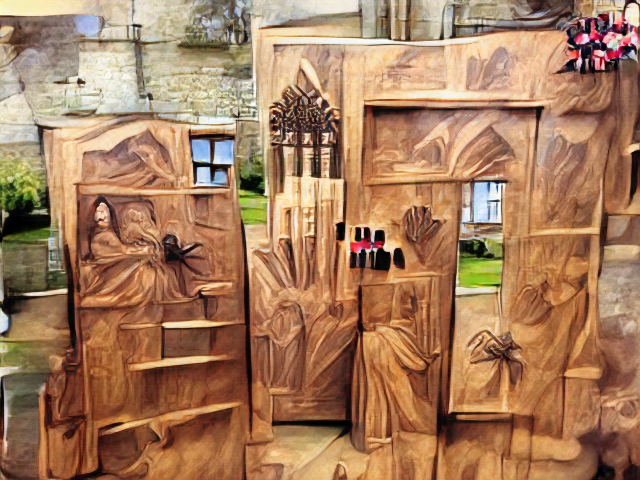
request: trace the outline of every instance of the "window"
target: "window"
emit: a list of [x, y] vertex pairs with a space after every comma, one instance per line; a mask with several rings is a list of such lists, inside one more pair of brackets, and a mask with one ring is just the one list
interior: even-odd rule
[[214, 137], [193, 137], [191, 140], [191, 145], [194, 174], [194, 184], [197, 186], [206, 186], [225, 187], [229, 186], [230, 169], [234, 163], [234, 142], [232, 138]]
[[489, 223], [498, 224], [502, 223], [502, 199], [504, 188], [504, 183], [498, 182], [474, 182], [463, 186], [463, 206], [462, 223]]

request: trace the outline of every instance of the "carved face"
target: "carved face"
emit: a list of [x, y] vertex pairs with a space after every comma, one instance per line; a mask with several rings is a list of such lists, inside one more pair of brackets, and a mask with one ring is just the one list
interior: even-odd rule
[[101, 227], [108, 227], [111, 221], [110, 212], [108, 206], [102, 201], [97, 207], [94, 214], [94, 221]]

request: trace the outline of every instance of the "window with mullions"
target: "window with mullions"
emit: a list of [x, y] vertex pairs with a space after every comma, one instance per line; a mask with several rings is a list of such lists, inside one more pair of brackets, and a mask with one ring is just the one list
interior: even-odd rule
[[479, 223], [502, 224], [502, 201], [504, 186], [504, 182], [474, 182], [463, 185], [463, 202], [462, 223]]
[[234, 142], [232, 138], [216, 137], [191, 137], [191, 145], [194, 179], [195, 186], [204, 186], [225, 187], [229, 186], [230, 169], [234, 163]]

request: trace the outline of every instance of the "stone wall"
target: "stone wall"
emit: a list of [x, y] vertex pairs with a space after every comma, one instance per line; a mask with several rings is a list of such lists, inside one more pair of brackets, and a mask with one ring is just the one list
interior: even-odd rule
[[136, 56], [133, 42], [101, 42], [87, 41], [80, 44], [79, 59], [80, 68], [78, 74], [80, 78], [87, 82], [85, 90], [99, 90], [101, 100], [96, 113], [121, 113], [129, 111], [145, 111], [145, 106], [140, 104], [136, 67]]
[[256, 107], [252, 76], [251, 45], [227, 48], [192, 48], [180, 46], [177, 42], [169, 43], [151, 43], [143, 45], [143, 68], [146, 88], [153, 96], [152, 106], [158, 111], [190, 111], [198, 116], [231, 117], [237, 116], [256, 117]]
[[135, 7], [134, 22], [143, 25], [141, 35], [142, 41], [176, 40], [180, 41], [183, 37], [188, 23], [194, 0], [135, 0]]
[[[252, 53], [250, 44], [226, 48], [212, 47], [190, 48], [181, 46], [198, 2], [194, 0], [131, 0], [99, 1], [87, 7], [87, 13], [103, 16], [102, 29], [95, 38], [85, 38], [77, 32], [74, 17], [16, 18], [0, 20], [0, 24], [15, 29], [3, 38], [3, 53], [0, 65], [0, 111], [3, 124], [7, 124], [0, 142], [38, 142], [33, 117], [58, 117], [67, 115], [112, 114], [155, 111], [161, 113], [191, 113], [198, 117], [255, 117], [256, 109], [252, 78]], [[141, 25], [139, 32], [140, 43], [137, 49], [132, 22]], [[142, 96], [144, 86], [152, 96], [151, 103]], [[10, 95], [24, 94], [9, 100]], [[75, 83], [76, 77], [81, 78], [81, 84]]]

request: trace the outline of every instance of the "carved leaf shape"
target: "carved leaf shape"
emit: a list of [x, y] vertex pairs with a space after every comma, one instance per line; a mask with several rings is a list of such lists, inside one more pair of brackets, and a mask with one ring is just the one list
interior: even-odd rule
[[403, 218], [403, 224], [405, 229], [405, 233], [408, 240], [413, 243], [421, 263], [424, 263], [426, 259], [426, 243], [438, 230], [442, 224], [442, 222], [433, 218], [432, 214], [432, 210], [430, 206], [412, 206], [405, 214]]
[[433, 219], [432, 214], [431, 206], [414, 206], [405, 213], [403, 224], [404, 223], [406, 235], [409, 241], [415, 243], [422, 244], [431, 237], [440, 226], [440, 221]]

